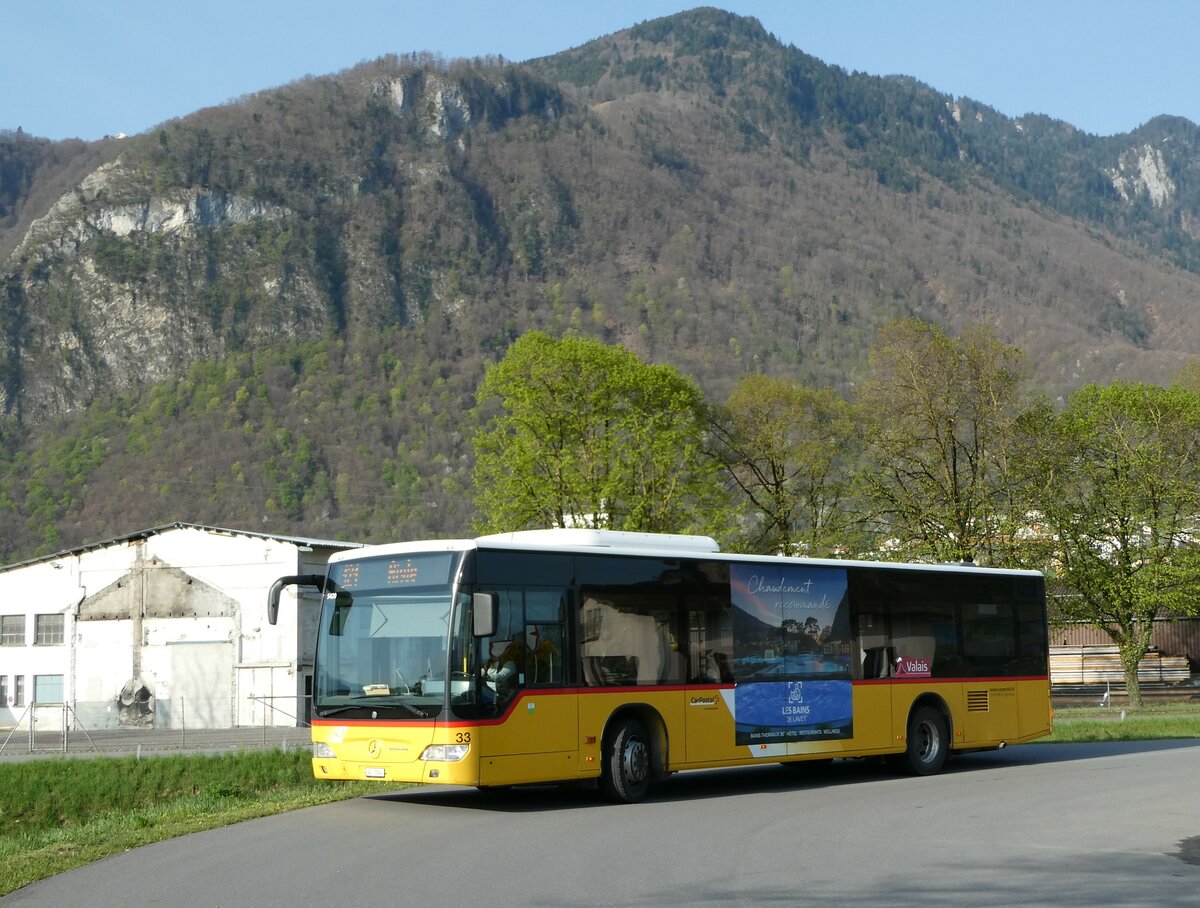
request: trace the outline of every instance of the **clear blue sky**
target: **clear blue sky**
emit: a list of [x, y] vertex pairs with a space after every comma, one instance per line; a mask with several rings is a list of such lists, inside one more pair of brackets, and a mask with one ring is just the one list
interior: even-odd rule
[[[555, 53], [636, 23], [700, 5], [665, 0], [219, 0], [0, 0], [4, 50], [0, 55], [0, 127], [56, 139], [143, 132], [164, 121], [308, 75], [325, 75], [386, 54], [425, 50], [451, 57], [498, 55], [517, 61]], [[1042, 112], [1101, 136], [1131, 130], [1161, 112], [1200, 122], [1200, 2], [1187, 0], [728, 0], [720, 7], [757, 18], [778, 38], [829, 63], [871, 74], [909, 74], [948, 94], [973, 97], [1011, 116]]]

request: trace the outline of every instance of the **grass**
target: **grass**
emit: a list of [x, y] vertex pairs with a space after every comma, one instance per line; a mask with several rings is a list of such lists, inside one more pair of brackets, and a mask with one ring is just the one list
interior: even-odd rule
[[[0, 896], [43, 878], [138, 846], [249, 819], [381, 791], [376, 784], [314, 781], [308, 750], [258, 750], [219, 755], [166, 756], [140, 760], [134, 758], [48, 759], [0, 764]], [[1139, 710], [1117, 707], [1057, 708], [1053, 736], [1039, 741], [1068, 742], [1200, 738], [1200, 703], [1150, 705]]]
[[1087, 742], [1137, 740], [1200, 738], [1200, 704], [1193, 702], [1178, 702], [1148, 705], [1138, 709], [1127, 707], [1073, 707], [1056, 709], [1052, 737], [1040, 740], [1054, 742]]
[[0, 764], [0, 896], [48, 876], [139, 846], [256, 817], [339, 800], [380, 790], [369, 783], [323, 783], [313, 779], [308, 751], [261, 750], [219, 755], [166, 756], [143, 760], [133, 758], [49, 759]]

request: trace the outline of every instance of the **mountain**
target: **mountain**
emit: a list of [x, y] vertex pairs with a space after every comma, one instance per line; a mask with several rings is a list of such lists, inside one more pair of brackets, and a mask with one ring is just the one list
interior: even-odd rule
[[951, 97], [912, 80], [847, 73], [779, 42], [755, 20], [703, 8], [641, 25], [521, 66], [497, 59], [450, 62], [426, 55], [393, 56], [207, 109], [131, 138], [71, 144], [0, 134], [0, 240], [5, 298], [0, 315], [0, 556], [9, 559], [176, 519], [369, 540], [468, 531], [471, 517], [469, 436], [481, 370], [527, 330], [579, 331], [679, 366], [718, 399], [747, 371], [787, 374], [848, 390], [864, 371], [866, 350], [880, 324], [915, 315], [953, 330], [981, 321], [1027, 351], [1036, 387], [1054, 396], [1116, 377], [1163, 381], [1200, 349], [1200, 131], [1185, 119], [1160, 117], [1123, 136], [1094, 137], [1044, 117], [1007, 118], [976, 100]]

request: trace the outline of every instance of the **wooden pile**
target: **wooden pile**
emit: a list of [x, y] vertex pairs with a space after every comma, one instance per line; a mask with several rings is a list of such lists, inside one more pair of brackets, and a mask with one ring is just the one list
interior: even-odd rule
[[[1081, 646], [1050, 646], [1050, 676], [1052, 684], [1089, 684], [1109, 682], [1124, 682], [1124, 672], [1117, 647], [1113, 645], [1085, 645]], [[1188, 681], [1191, 675], [1187, 657], [1175, 656], [1152, 652], [1146, 654], [1139, 663], [1138, 676], [1141, 682], [1175, 683]]]

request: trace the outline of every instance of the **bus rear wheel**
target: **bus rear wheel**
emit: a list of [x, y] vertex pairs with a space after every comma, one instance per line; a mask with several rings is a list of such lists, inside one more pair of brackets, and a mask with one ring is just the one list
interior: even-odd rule
[[935, 708], [926, 706], [916, 709], [910, 718], [907, 731], [907, 742], [906, 751], [902, 758], [904, 766], [911, 772], [917, 775], [930, 775], [939, 772], [945, 763], [949, 747], [947, 722], [943, 714]]
[[650, 744], [643, 723], [635, 719], [622, 720], [606, 739], [600, 785], [602, 792], [609, 800], [622, 803], [633, 803], [645, 797], [651, 781], [651, 755]]

